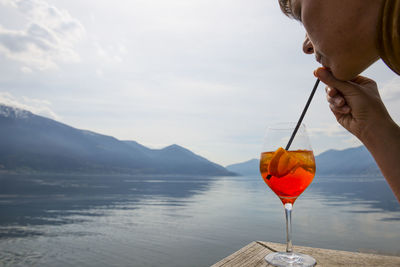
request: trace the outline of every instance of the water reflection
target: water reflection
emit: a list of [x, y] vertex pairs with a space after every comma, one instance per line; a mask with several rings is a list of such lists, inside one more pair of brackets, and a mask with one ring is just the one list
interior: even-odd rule
[[[393, 213], [395, 216], [400, 210], [400, 206], [392, 191], [383, 177], [316, 177], [314, 182], [309, 189], [314, 194], [324, 195], [324, 205], [331, 206], [338, 206], [349, 205], [356, 207], [363, 204], [363, 209], [354, 209], [347, 211], [353, 213], [366, 213], [387, 212], [387, 214]], [[399, 216], [395, 217], [385, 218], [381, 220], [400, 220]]]
[[[105, 216], [109, 210], [126, 209], [136, 209], [140, 206], [152, 205], [167, 206], [185, 206], [189, 201], [179, 199], [189, 198], [208, 189], [210, 182], [215, 178], [209, 177], [171, 177], [165, 176], [154, 179], [154, 177], [112, 176], [41, 175], [0, 175], [0, 238], [6, 238], [27, 236], [42, 235], [40, 231], [23, 228], [25, 226], [76, 224], [94, 220], [93, 217]], [[150, 202], [149, 200], [155, 197], [167, 197], [163, 202]]]
[[[284, 215], [282, 205], [277, 197], [269, 190], [260, 177], [198, 177], [62, 176], [0, 176], [0, 263], [5, 265], [68, 266], [72, 265], [85, 266], [208, 266], [255, 240], [264, 240], [274, 242], [285, 242]], [[400, 241], [399, 206], [383, 179], [354, 177], [346, 179], [317, 178], [295, 204], [293, 220], [294, 244], [356, 251], [365, 250], [393, 254], [399, 253], [397, 245]]]

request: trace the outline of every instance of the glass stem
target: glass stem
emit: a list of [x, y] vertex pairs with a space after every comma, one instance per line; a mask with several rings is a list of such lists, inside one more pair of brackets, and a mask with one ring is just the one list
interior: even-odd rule
[[287, 253], [291, 253], [293, 252], [293, 248], [291, 236], [292, 231], [291, 218], [291, 214], [293, 205], [291, 203], [287, 203], [284, 205], [286, 218], [286, 223], [287, 241], [287, 246], [286, 251]]

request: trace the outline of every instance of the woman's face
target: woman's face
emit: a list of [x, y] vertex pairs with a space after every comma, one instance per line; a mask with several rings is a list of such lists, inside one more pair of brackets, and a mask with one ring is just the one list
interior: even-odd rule
[[289, 0], [292, 13], [291, 15], [302, 22], [307, 32], [306, 39], [303, 45], [303, 52], [310, 54], [314, 53], [317, 61], [326, 67], [330, 69], [335, 77], [341, 80], [350, 80], [362, 72], [379, 58], [378, 43], [378, 18], [379, 20], [382, 0]]

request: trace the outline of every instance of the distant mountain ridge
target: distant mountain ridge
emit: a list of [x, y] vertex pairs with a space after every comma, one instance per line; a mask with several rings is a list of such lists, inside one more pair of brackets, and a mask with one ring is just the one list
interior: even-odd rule
[[122, 141], [112, 137], [85, 130], [80, 130], [67, 125], [32, 113], [28, 111], [0, 104], [0, 171], [23, 172], [103, 173], [146, 174], [173, 174], [196, 175], [213, 175], [218, 176], [235, 175], [223, 167], [204, 158], [178, 145], [173, 145], [160, 149], [150, 149], [134, 141]]
[[382, 176], [382, 174], [374, 159], [365, 146], [360, 146], [358, 147], [350, 148], [343, 150], [335, 150], [331, 149], [320, 154], [316, 157], [317, 174], [324, 175], [355, 175]]
[[259, 166], [259, 159], [251, 159], [251, 160], [241, 163], [233, 164], [226, 166], [226, 170], [227, 169], [233, 172], [243, 175], [260, 175]]
[[[380, 171], [373, 158], [365, 147], [366, 146], [361, 146], [342, 150], [329, 150], [322, 153], [315, 157], [316, 163], [316, 175], [329, 176], [351, 175], [356, 176], [382, 176]], [[259, 175], [259, 159], [253, 159], [245, 162], [226, 166], [227, 169], [242, 175]]]

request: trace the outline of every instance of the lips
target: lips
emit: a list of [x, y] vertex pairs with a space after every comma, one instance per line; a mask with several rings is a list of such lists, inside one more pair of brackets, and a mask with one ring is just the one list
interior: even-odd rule
[[320, 63], [323, 67], [329, 70], [331, 69], [325, 64], [327, 62], [323, 62], [323, 57], [317, 52], [316, 54], [315, 52], [315, 57], [316, 61]]
[[322, 57], [319, 53], [315, 53], [315, 55], [316, 61], [320, 63], [321, 64], [322, 64], [321, 59], [322, 61]]

